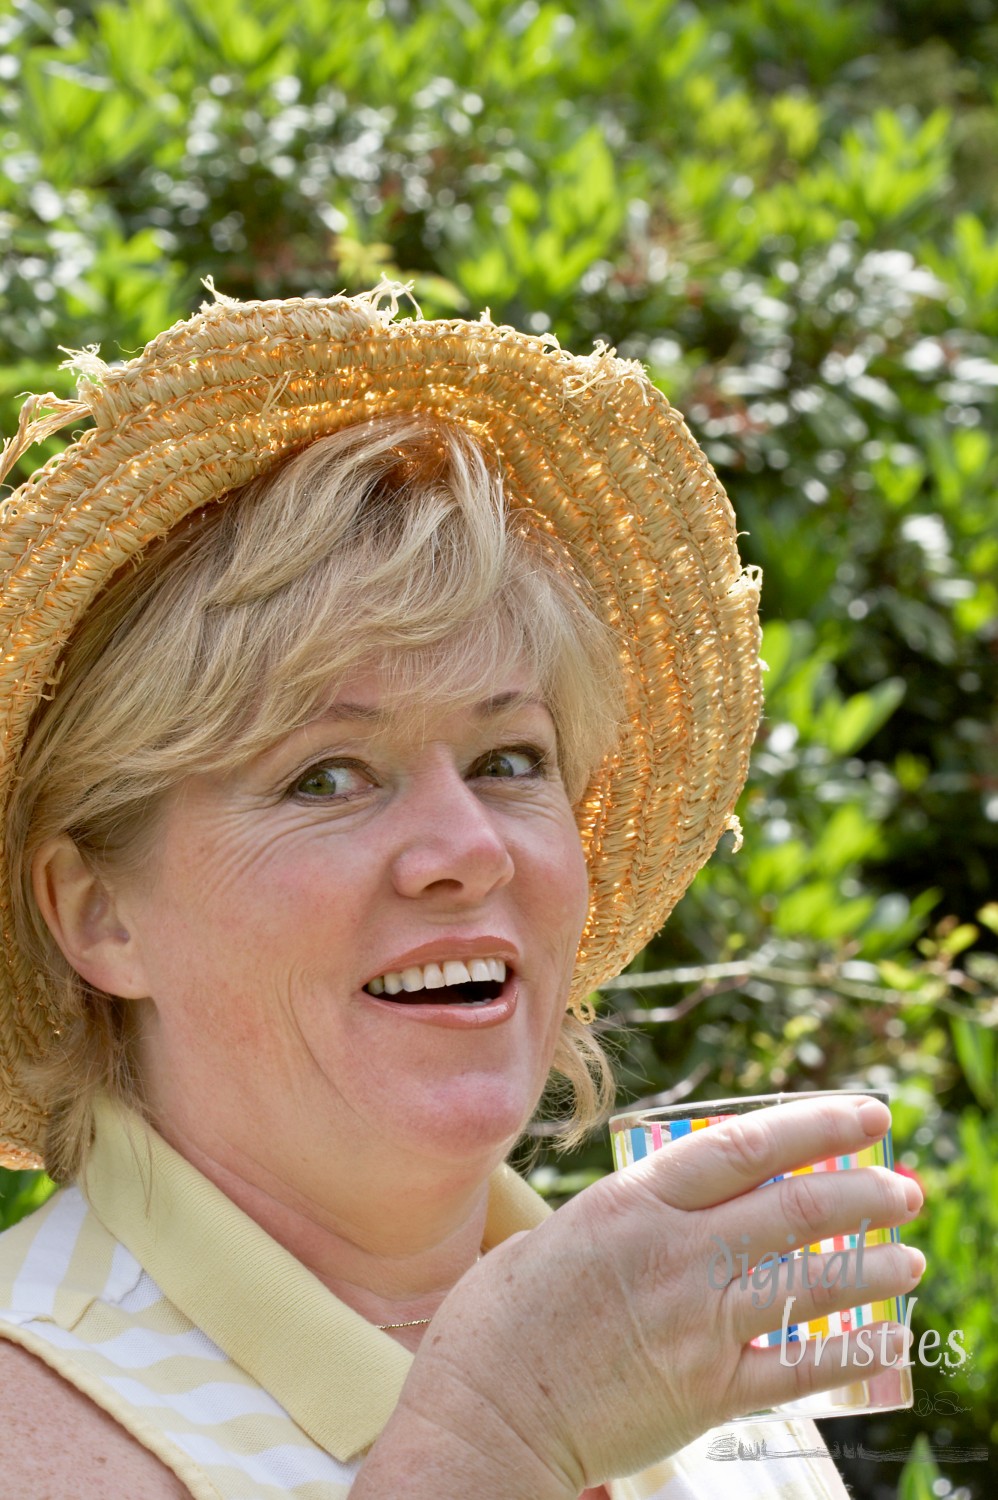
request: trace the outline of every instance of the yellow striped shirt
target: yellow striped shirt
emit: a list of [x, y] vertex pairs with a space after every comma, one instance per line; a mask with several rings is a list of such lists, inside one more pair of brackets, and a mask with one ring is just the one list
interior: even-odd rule
[[[136, 1115], [103, 1102], [97, 1112], [97, 1133], [83, 1186], [60, 1191], [34, 1215], [0, 1236], [0, 1336], [23, 1345], [99, 1405], [174, 1472], [198, 1500], [342, 1500], [396, 1402], [413, 1355], [344, 1304]], [[610, 1485], [613, 1500], [705, 1500], [722, 1490], [727, 1500], [766, 1496], [798, 1500], [842, 1500], [846, 1493], [812, 1423], [797, 1422], [720, 1428], [653, 1469]], [[484, 1249], [541, 1222], [551, 1210], [507, 1167], [493, 1175]]]

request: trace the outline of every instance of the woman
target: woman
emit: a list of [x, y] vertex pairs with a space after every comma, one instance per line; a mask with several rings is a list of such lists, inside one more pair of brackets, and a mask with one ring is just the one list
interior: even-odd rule
[[[587, 360], [492, 324], [396, 322], [393, 293], [238, 305], [222, 298], [115, 370], [81, 355], [79, 402], [30, 398], [6, 464], [42, 436], [88, 418], [94, 425], [6, 501], [3, 531], [3, 946], [1, 1135], [9, 1165], [46, 1164], [64, 1190], [0, 1241], [0, 1376], [23, 1412], [28, 1436], [3, 1462], [13, 1493], [144, 1496], [553, 1500], [713, 1495], [719, 1472], [702, 1435], [729, 1417], [841, 1383], [853, 1360], [789, 1365], [749, 1343], [771, 1320], [736, 1283], [718, 1292], [706, 1277], [715, 1235], [762, 1252], [914, 1216], [915, 1185], [874, 1169], [755, 1187], [794, 1165], [864, 1146], [889, 1124], [876, 1101], [803, 1102], [706, 1132], [586, 1191], [553, 1216], [502, 1164], [552, 1073], [572, 1085], [576, 1139], [609, 1099], [609, 1069], [585, 1028], [589, 993], [645, 945], [730, 824], [759, 711], [757, 582], [739, 569], [730, 506], [683, 424], [638, 369], [602, 350]], [[719, 1471], [727, 1494], [842, 1495], [812, 1427], [774, 1430], [800, 1457]], [[871, 1298], [908, 1290], [921, 1274], [919, 1253], [884, 1245], [865, 1256]], [[851, 1292], [813, 1291], [814, 1305], [848, 1306]]]

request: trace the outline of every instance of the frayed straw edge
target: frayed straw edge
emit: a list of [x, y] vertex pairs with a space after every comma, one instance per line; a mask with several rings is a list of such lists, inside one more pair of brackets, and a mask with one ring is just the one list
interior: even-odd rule
[[741, 821], [736, 814], [731, 814], [726, 823], [723, 832], [733, 834], [733, 842], [730, 853], [737, 854], [743, 846], [744, 839]]
[[651, 384], [646, 371], [640, 361], [619, 359], [615, 348], [600, 340], [596, 340], [592, 354], [572, 360], [577, 366], [584, 365], [588, 367], [588, 373], [570, 377], [566, 382], [566, 392], [571, 397], [579, 397], [604, 380], [612, 378], [631, 380], [637, 385], [645, 405], [649, 405]]
[[95, 344], [76, 350], [63, 346], [59, 346], [60, 351], [69, 357], [60, 364], [60, 369], [68, 370], [76, 376], [79, 400], [86, 400], [88, 391], [103, 385], [111, 368], [99, 355], [100, 346]]
[[202, 303], [202, 312], [212, 305], [218, 305], [234, 307], [239, 306], [239, 300], [217, 291], [214, 281], [213, 276], [209, 274], [202, 278], [202, 284], [210, 294], [214, 304]]
[[[400, 299], [406, 298], [415, 310], [418, 321], [425, 321], [423, 313], [414, 293], [415, 281], [399, 282], [383, 275], [377, 286], [367, 293], [362, 294], [351, 300], [368, 302], [374, 311], [383, 314], [387, 311], [389, 321], [398, 315]], [[381, 305], [386, 299], [388, 303], [387, 309]]]
[[590, 1025], [596, 1020], [596, 1011], [592, 1001], [589, 997], [577, 999], [568, 1006], [568, 1010], [584, 1025]]
[[[67, 400], [50, 393], [28, 395], [20, 411], [17, 430], [3, 445], [0, 451], [0, 483], [4, 480], [24, 453], [33, 446], [74, 422], [90, 416], [90, 409], [84, 400]], [[49, 412], [41, 417], [38, 412]]]
[[[369, 291], [349, 297], [343, 293], [343, 300], [358, 303], [366, 303], [377, 313], [382, 315], [386, 324], [398, 315], [401, 299], [407, 299], [415, 310], [418, 319], [423, 321], [423, 314], [414, 294], [415, 281], [401, 282], [383, 275], [378, 284]], [[214, 301], [202, 303], [201, 311], [206, 313], [213, 305], [237, 309], [245, 305], [241, 300], [220, 292], [216, 287], [213, 276], [209, 274], [202, 278], [202, 283]], [[387, 302], [387, 307], [381, 305]]]

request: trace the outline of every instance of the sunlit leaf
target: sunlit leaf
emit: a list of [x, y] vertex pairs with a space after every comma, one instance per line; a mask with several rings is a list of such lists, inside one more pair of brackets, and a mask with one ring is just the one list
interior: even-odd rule
[[855, 695], [844, 702], [827, 716], [824, 722], [829, 746], [837, 755], [850, 755], [867, 743], [894, 712], [905, 696], [906, 685], [902, 678], [891, 678], [873, 687], [869, 692]]

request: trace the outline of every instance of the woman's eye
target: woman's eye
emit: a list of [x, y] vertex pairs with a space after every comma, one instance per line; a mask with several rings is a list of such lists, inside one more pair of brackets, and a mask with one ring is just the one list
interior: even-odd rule
[[330, 762], [309, 767], [290, 787], [291, 795], [327, 799], [346, 796], [371, 784], [358, 767], [344, 762]]
[[544, 774], [548, 759], [543, 751], [535, 747], [524, 746], [499, 749], [490, 752], [476, 764], [475, 774], [480, 776], [504, 778], [521, 778]]

